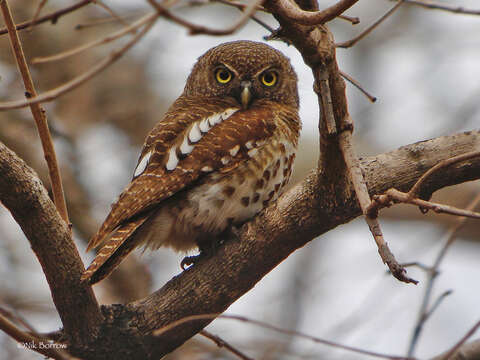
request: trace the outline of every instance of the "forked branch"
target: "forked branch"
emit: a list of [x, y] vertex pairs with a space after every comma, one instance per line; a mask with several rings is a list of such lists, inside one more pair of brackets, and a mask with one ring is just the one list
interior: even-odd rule
[[[307, 22], [301, 21], [295, 16], [298, 12], [289, 0], [276, 1], [272, 0], [266, 4], [280, 23], [282, 36], [292, 42], [302, 54], [307, 65], [311, 66], [315, 81], [314, 87], [319, 98], [320, 114], [319, 126], [321, 141], [319, 165], [318, 171], [331, 178], [332, 183], [336, 183], [339, 191], [351, 181], [367, 223], [377, 245], [382, 260], [389, 268], [391, 272], [398, 280], [409, 283], [416, 283], [416, 281], [406, 276], [406, 270], [399, 265], [384, 239], [378, 220], [375, 216], [369, 216], [367, 210], [371, 201], [364, 177], [360, 168], [360, 163], [354, 149], [352, 140], [353, 122], [348, 112], [348, 104], [345, 92], [345, 85], [336, 62], [335, 46], [333, 36], [327, 27], [323, 25], [311, 26], [304, 26]], [[340, 158], [338, 154], [343, 154]]]
[[376, 217], [380, 208], [385, 207], [389, 207], [394, 203], [402, 203], [411, 204], [419, 206], [420, 210], [424, 212], [431, 210], [437, 213], [442, 213], [473, 218], [480, 219], [480, 213], [472, 211], [471, 209], [459, 209], [455, 207], [436, 203], [417, 198], [422, 192], [422, 188], [432, 177], [443, 169], [458, 163], [480, 157], [480, 151], [474, 151], [446, 159], [439, 162], [422, 175], [407, 193], [397, 190], [393, 188], [388, 190], [383, 195], [375, 195], [372, 202], [367, 209], [367, 214], [372, 217]]

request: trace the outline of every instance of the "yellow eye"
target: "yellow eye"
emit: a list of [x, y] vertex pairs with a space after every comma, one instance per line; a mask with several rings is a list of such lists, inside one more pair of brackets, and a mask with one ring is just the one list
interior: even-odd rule
[[232, 80], [232, 76], [231, 72], [227, 69], [223, 67], [216, 70], [215, 75], [216, 80], [221, 84], [225, 84]]
[[273, 71], [265, 71], [261, 76], [261, 81], [265, 86], [270, 87], [276, 84], [277, 80], [277, 73]]

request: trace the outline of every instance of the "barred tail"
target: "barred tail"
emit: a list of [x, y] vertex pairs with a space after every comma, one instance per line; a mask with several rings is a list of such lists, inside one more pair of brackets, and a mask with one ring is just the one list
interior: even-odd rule
[[92, 263], [90, 265], [84, 272], [81, 277], [81, 281], [85, 281], [94, 284], [100, 281], [110, 274], [131, 251], [133, 251], [138, 244], [131, 238], [134, 232], [146, 221], [150, 214], [148, 213], [144, 215], [126, 223], [120, 226], [116, 232], [112, 236], [100, 249]]

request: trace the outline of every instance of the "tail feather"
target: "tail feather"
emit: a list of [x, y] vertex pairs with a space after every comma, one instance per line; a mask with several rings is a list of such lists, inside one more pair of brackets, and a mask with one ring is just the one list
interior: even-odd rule
[[133, 234], [148, 218], [148, 214], [146, 214], [119, 227], [119, 228], [112, 236], [100, 249], [95, 258], [90, 265], [84, 272], [81, 277], [81, 281], [86, 281], [91, 284], [95, 284], [110, 274], [131, 251], [133, 251], [138, 244], [131, 238]]

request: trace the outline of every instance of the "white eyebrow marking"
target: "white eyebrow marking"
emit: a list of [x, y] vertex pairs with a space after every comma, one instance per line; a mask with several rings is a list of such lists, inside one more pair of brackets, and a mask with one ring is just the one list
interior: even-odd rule
[[134, 177], [136, 177], [143, 173], [145, 170], [148, 164], [150, 158], [152, 154], [152, 151], [149, 151], [142, 157], [134, 171]]
[[240, 148], [240, 147], [237, 143], [237, 145], [230, 149], [229, 151], [231, 156], [234, 157], [235, 157], [238, 152]]
[[166, 164], [166, 169], [170, 171], [174, 170], [176, 167], [179, 161], [179, 160], [176, 153], [176, 146], [173, 146], [169, 151], [169, 156], [168, 160]]
[[201, 139], [202, 135], [199, 128], [198, 123], [194, 123], [194, 124], [191, 129], [188, 136], [189, 140], [193, 143], [197, 142]]
[[194, 147], [194, 146], [189, 144], [188, 140], [188, 136], [185, 136], [183, 141], [180, 147], [180, 150], [183, 155], [186, 155], [193, 151]]

